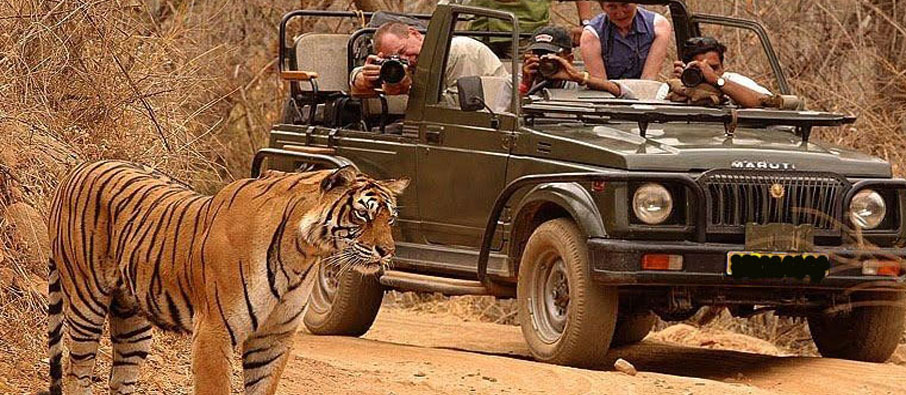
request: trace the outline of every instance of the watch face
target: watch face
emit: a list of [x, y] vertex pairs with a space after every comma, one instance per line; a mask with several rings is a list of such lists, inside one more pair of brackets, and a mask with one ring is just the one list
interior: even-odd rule
[[722, 77], [720, 78], [718, 78], [716, 82], [716, 85], [721, 88], [725, 85], [726, 80]]

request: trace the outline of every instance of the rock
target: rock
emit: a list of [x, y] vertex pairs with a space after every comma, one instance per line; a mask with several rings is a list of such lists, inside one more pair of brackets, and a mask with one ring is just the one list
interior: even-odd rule
[[638, 372], [636, 368], [629, 362], [619, 357], [614, 364], [614, 368], [618, 371], [627, 374], [631, 376], [635, 376]]
[[419, 371], [414, 374], [415, 377], [426, 377], [426, 373], [422, 372], [423, 371]]

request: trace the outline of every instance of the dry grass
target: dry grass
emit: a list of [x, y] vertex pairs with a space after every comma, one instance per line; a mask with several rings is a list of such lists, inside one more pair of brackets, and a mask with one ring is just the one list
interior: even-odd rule
[[[0, 3], [0, 144], [0, 213], [16, 202], [25, 202], [43, 215], [58, 178], [78, 162], [103, 158], [123, 158], [152, 164], [206, 192], [246, 174], [253, 151], [266, 144], [268, 128], [278, 116], [283, 89], [273, 75], [277, 24], [283, 12], [308, 5], [338, 9], [351, 9], [353, 1], [250, 0], [242, 2], [178, 0], [8, 0]], [[904, 9], [887, 7], [893, 1], [803, 0], [778, 2], [690, 0], [692, 10], [752, 18], [766, 23], [795, 91], [807, 98], [811, 108], [855, 112], [861, 119], [851, 128], [835, 128], [817, 133], [821, 139], [867, 151], [893, 162], [895, 174], [904, 175], [903, 104], [906, 88]], [[45, 276], [42, 251], [18, 235], [25, 230], [0, 215], [0, 359], [0, 393], [35, 391], [45, 385], [43, 296], [26, 285]], [[179, 394], [187, 389], [187, 339], [170, 335], [157, 337], [151, 359], [152, 369], [144, 370], [147, 391]], [[451, 312], [470, 319], [514, 323], [513, 302], [497, 303], [488, 298], [444, 298], [394, 294], [395, 303], [423, 310]], [[743, 320], [722, 317], [711, 324], [766, 338], [790, 349], [802, 349], [802, 325], [768, 317]], [[752, 44], [743, 36], [720, 33], [734, 52], [730, 60], [733, 69], [764, 78], [764, 62], [740, 62]], [[427, 12], [432, 1], [406, 2], [395, 0], [382, 2], [397, 10]], [[575, 21], [573, 4], [557, 5], [556, 19]], [[304, 28], [333, 31], [343, 26], [309, 23]]]

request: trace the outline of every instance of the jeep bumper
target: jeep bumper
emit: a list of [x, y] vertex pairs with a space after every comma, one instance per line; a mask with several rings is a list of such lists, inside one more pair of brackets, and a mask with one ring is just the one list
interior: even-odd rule
[[[726, 274], [728, 251], [745, 251], [745, 246], [736, 244], [698, 243], [685, 241], [650, 241], [589, 238], [588, 243], [589, 256], [595, 280], [602, 283], [617, 285], [684, 286], [728, 286], [786, 288], [845, 289], [862, 284], [871, 283], [879, 287], [897, 287], [906, 289], [906, 282], [902, 276], [862, 275], [862, 262], [868, 260], [891, 260], [906, 261], [906, 249], [896, 248], [877, 248], [870, 250], [860, 250], [843, 247], [818, 247], [809, 252], [828, 254], [831, 264], [830, 273], [827, 277], [815, 282], [793, 278], [748, 279], [735, 278]], [[642, 270], [641, 260], [645, 254], [664, 254], [681, 255], [683, 259], [682, 270]]]

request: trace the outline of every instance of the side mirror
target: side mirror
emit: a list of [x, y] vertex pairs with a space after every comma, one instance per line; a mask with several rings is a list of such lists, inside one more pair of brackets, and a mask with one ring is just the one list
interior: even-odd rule
[[484, 96], [482, 82], [480, 76], [468, 76], [458, 78], [457, 85], [460, 110], [472, 112], [481, 110], [485, 108], [485, 105], [483, 101]]

